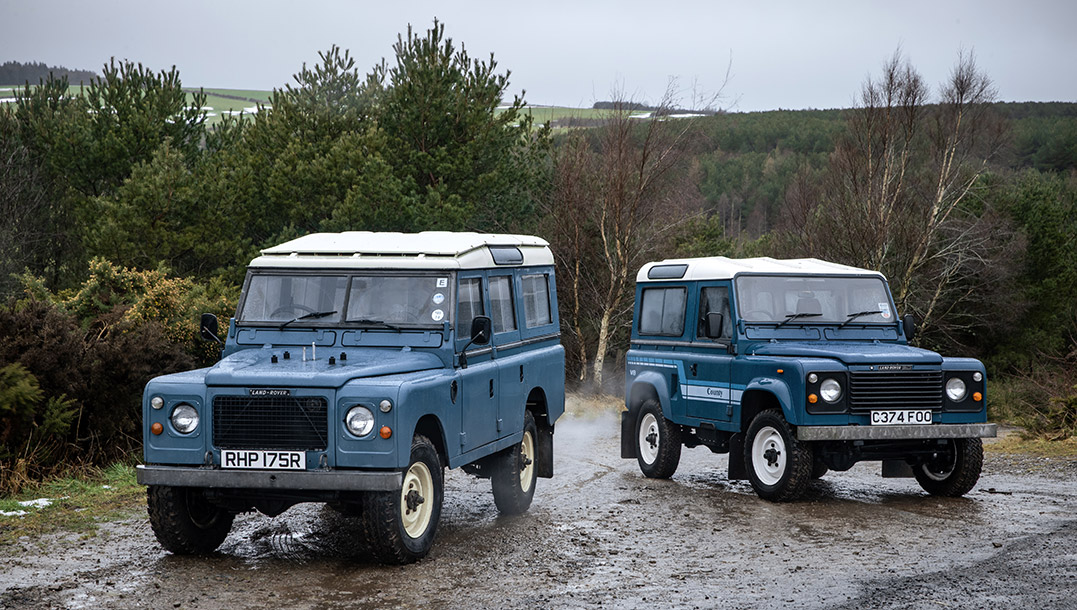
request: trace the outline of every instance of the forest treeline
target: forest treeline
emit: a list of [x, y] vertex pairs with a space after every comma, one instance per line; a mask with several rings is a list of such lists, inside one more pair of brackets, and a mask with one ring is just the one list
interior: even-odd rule
[[66, 78], [71, 84], [87, 83], [99, 77], [94, 71], [71, 69], [61, 66], [52, 66], [39, 62], [31, 62], [23, 63], [15, 61], [6, 61], [0, 65], [0, 85], [21, 85], [30, 84], [35, 85], [49, 78]]
[[[141, 387], [151, 376], [211, 363], [216, 349], [196, 338], [197, 313], [207, 310], [227, 319], [233, 312], [246, 265], [260, 249], [309, 232], [459, 230], [539, 234], [551, 242], [558, 268], [558, 291], [569, 383], [583, 390], [619, 392], [636, 271], [647, 260], [676, 256], [813, 256], [881, 270], [889, 277], [899, 308], [922, 319], [921, 345], [982, 359], [989, 365], [991, 413], [1055, 438], [1073, 434], [1077, 407], [1077, 104], [997, 103], [990, 80], [969, 57], [959, 56], [952, 78], [934, 91], [899, 54], [863, 86], [855, 109], [732, 113], [686, 119], [633, 119], [634, 100], [614, 100], [599, 125], [557, 132], [531, 122], [522, 96], [508, 96], [509, 75], [491, 57], [473, 59], [436, 24], [428, 31], [401, 34], [390, 58], [361, 73], [347, 51], [331, 47], [317, 65], [306, 66], [258, 112], [207, 126], [200, 93], [188, 104], [178, 72], [113, 61], [75, 97], [61, 76], [18, 90], [16, 102], [0, 107], [0, 270], [0, 487], [10, 490], [75, 460], [98, 462], [123, 457], [139, 446]], [[672, 89], [655, 108], [677, 108]]]

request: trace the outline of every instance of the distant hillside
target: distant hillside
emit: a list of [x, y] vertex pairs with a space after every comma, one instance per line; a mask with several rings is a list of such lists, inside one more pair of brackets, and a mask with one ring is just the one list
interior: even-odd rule
[[8, 61], [0, 65], [0, 84], [11, 85], [19, 85], [27, 83], [36, 84], [47, 78], [51, 72], [56, 79], [66, 76], [70, 84], [86, 83], [100, 76], [96, 72], [85, 70], [75, 70], [60, 66], [54, 67], [38, 62], [22, 63], [14, 61]]

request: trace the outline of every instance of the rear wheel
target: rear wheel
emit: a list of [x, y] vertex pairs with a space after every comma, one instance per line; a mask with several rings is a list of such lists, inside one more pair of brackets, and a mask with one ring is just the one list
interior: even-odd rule
[[655, 399], [649, 399], [641, 406], [637, 420], [636, 434], [637, 442], [637, 458], [640, 468], [644, 475], [650, 478], [669, 478], [675, 473], [679, 464], [682, 443], [680, 427], [663, 416], [660, 405]]
[[804, 493], [810, 481], [814, 466], [813, 453], [810, 448], [796, 439], [780, 410], [772, 409], [759, 413], [752, 421], [748, 429], [744, 449], [749, 481], [759, 496], [767, 500], [779, 502], [796, 500]]
[[976, 484], [982, 471], [983, 455], [982, 441], [978, 437], [968, 439], [950, 439], [934, 459], [914, 466], [913, 473], [920, 486], [931, 495], [958, 497], [968, 493]]
[[201, 489], [192, 488], [150, 485], [147, 490], [147, 505], [151, 527], [160, 544], [170, 552], [181, 555], [206, 554], [214, 551], [225, 539], [232, 526], [234, 515], [208, 502]]
[[443, 489], [443, 469], [435, 447], [425, 436], [417, 435], [413, 439], [409, 466], [404, 475], [401, 491], [387, 492], [367, 492], [363, 498], [361, 516], [364, 537], [375, 558], [384, 563], [404, 564], [413, 562], [425, 556], [433, 545], [442, 505]]
[[502, 515], [516, 515], [525, 512], [529, 507], [534, 496], [536, 483], [535, 454], [537, 430], [534, 419], [530, 411], [525, 411], [523, 435], [521, 442], [498, 456], [491, 476], [492, 490], [496, 506]]

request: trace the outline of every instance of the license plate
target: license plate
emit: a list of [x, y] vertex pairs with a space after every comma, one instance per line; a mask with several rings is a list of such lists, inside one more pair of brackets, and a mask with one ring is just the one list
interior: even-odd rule
[[929, 410], [877, 410], [870, 413], [870, 424], [875, 425], [932, 424], [932, 412]]
[[280, 470], [305, 470], [305, 451], [233, 450], [221, 450], [221, 468]]

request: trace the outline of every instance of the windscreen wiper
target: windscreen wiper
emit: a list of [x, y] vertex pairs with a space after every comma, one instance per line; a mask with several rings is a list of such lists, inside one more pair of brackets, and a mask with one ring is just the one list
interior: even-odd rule
[[292, 319], [281, 324], [278, 330], [282, 330], [288, 325], [301, 320], [320, 318], [338, 313], [336, 309], [331, 311], [313, 312]]
[[351, 323], [372, 326], [378, 326], [392, 330], [399, 330], [399, 327], [385, 322], [386, 321], [364, 318], [362, 319], [346, 320], [345, 323]]
[[865, 310], [867, 311], [862, 311], [848, 314], [847, 320], [840, 324], [837, 328], [841, 328], [850, 323], [856, 319], [868, 315], [880, 314], [884, 313], [880, 310]]
[[785, 320], [779, 323], [775, 328], [780, 328], [786, 324], [796, 319], [802, 318], [813, 317], [818, 317], [822, 315], [821, 313], [796, 313], [787, 315]]

